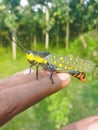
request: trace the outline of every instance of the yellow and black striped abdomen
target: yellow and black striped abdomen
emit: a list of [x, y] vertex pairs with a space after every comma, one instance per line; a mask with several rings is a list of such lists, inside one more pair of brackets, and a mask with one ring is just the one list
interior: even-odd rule
[[94, 63], [91, 61], [83, 60], [77, 57], [73, 57], [72, 55], [62, 56], [54, 54], [51, 54], [45, 57], [45, 59], [51, 64], [55, 66], [56, 66], [56, 70], [59, 72], [66, 72], [70, 70], [75, 70], [81, 72], [88, 72], [92, 71], [94, 67]]

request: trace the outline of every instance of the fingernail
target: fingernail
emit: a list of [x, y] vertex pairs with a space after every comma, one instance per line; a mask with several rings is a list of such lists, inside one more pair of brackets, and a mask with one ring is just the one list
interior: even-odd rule
[[66, 73], [58, 73], [58, 77], [61, 78], [59, 79], [63, 81], [64, 80], [70, 79], [70, 75]]

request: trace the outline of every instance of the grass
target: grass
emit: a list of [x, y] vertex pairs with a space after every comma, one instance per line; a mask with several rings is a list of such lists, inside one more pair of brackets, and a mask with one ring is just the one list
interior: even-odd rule
[[8, 76], [18, 71], [26, 68], [27, 66], [28, 68], [28, 64], [29, 65], [26, 61], [25, 55], [23, 53], [21, 54], [20, 52], [20, 56], [18, 53], [17, 58], [18, 59], [14, 60], [12, 58], [11, 50], [7, 49], [9, 50], [4, 51], [4, 53], [0, 54], [1, 55], [0, 58], [0, 67], [1, 65], [0, 72], [0, 78], [2, 78], [3, 76], [3, 78]]
[[[80, 119], [84, 117], [90, 116], [96, 114], [98, 114], [98, 78], [97, 80], [98, 74], [98, 69], [96, 69], [93, 74], [87, 75], [88, 79], [89, 80], [85, 83], [82, 83], [82, 82], [72, 77], [72, 81], [70, 85], [65, 89], [61, 90], [61, 91], [56, 93], [45, 99], [39, 103], [20, 114], [18, 115], [14, 118], [8, 123], [1, 128], [1, 130], [18, 130], [16, 129], [23, 130], [48, 130], [56, 130], [63, 126], [72, 122]], [[18, 51], [17, 60], [13, 60], [11, 55], [11, 51], [8, 49], [6, 50], [4, 50], [0, 55], [0, 79], [7, 77], [21, 70], [27, 69], [28, 68], [28, 64], [26, 61], [25, 55], [22, 52]], [[58, 50], [52, 50], [56, 53], [61, 53], [61, 52], [60, 48], [58, 52]], [[64, 48], [63, 50], [62, 48], [62, 52], [65, 52]]]

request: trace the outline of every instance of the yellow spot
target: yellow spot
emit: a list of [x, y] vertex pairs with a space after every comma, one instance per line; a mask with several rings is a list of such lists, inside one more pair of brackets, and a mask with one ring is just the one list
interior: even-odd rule
[[65, 69], [67, 69], [67, 66], [65, 66]]
[[59, 64], [59, 67], [62, 67], [62, 64]]
[[44, 60], [44, 64], [47, 64], [47, 62], [48, 61]]
[[54, 61], [54, 65], [55, 64], [58, 62]]
[[64, 60], [64, 58], [62, 57], [59, 58], [62, 60]]
[[72, 59], [74, 58], [70, 57], [70, 61], [72, 61]]
[[75, 70], [78, 70], [76, 67]]
[[55, 54], [53, 57], [54, 58], [56, 58]]
[[67, 65], [70, 63], [66, 62]]

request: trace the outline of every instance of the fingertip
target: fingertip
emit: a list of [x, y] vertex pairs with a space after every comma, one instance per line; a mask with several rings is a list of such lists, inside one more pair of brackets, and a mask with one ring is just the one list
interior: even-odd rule
[[62, 81], [70, 79], [70, 75], [67, 73], [59, 73], [57, 74], [61, 81], [62, 79]]
[[61, 81], [62, 83], [62, 87], [64, 87], [68, 85], [70, 83], [71, 79], [70, 75], [67, 73], [58, 73], [57, 75]]
[[89, 130], [98, 130], [98, 118], [96, 119], [90, 123], [89, 122], [88, 129]]

